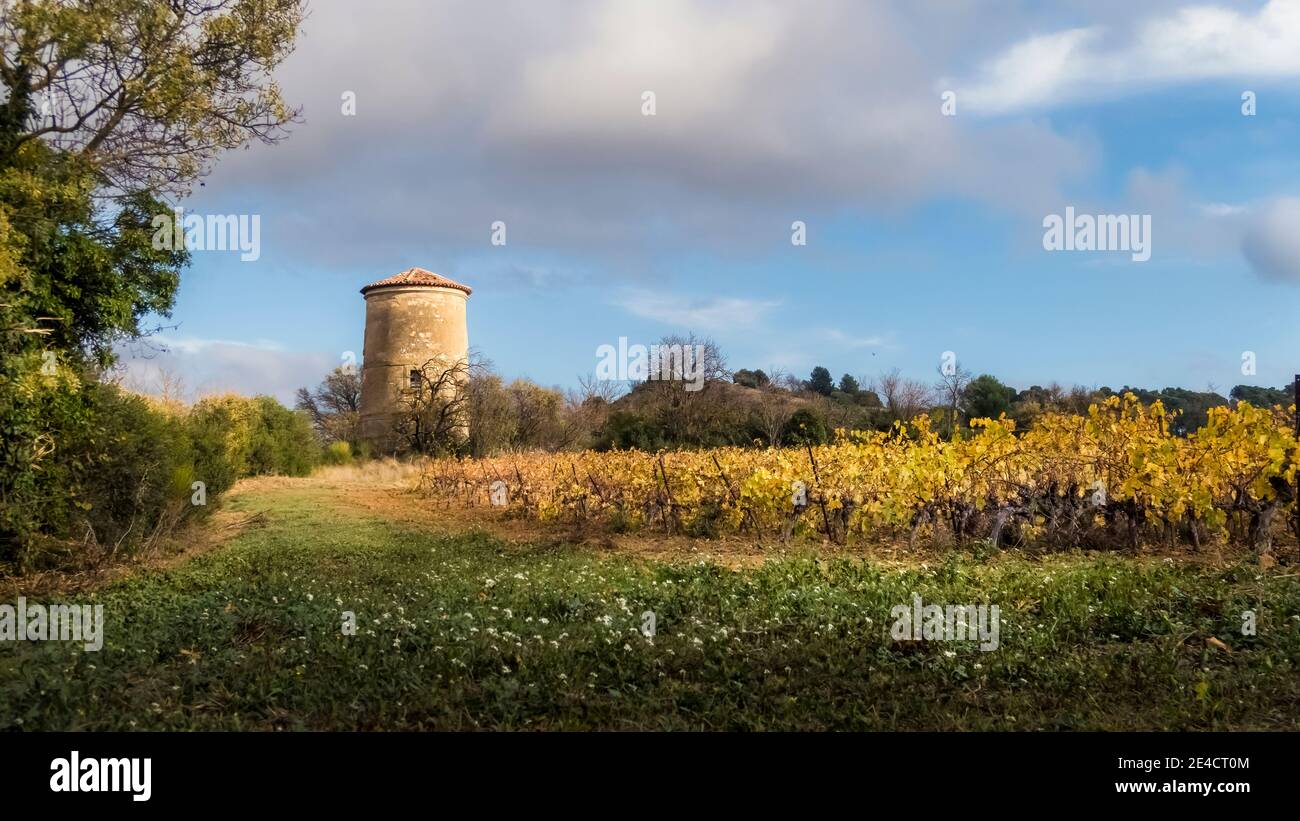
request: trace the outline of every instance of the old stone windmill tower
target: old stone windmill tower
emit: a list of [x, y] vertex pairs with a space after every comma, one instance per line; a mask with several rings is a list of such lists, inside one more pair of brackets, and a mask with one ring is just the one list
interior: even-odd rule
[[421, 370], [433, 360], [443, 370], [468, 358], [467, 303], [472, 288], [420, 268], [411, 268], [361, 288], [366, 304], [361, 395], [361, 436], [383, 451], [394, 447], [393, 424], [408, 405], [404, 400], [411, 390], [420, 390]]

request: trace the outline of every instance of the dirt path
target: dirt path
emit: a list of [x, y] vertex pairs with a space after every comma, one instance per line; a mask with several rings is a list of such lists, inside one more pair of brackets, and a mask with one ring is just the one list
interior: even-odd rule
[[[487, 532], [509, 545], [566, 544], [598, 554], [619, 554], [654, 560], [708, 560], [730, 567], [752, 566], [774, 557], [806, 552], [816, 546], [811, 544], [796, 547], [758, 543], [750, 539], [732, 538], [707, 539], [657, 534], [611, 534], [593, 528], [577, 529], [571, 526], [535, 522], [510, 513], [486, 508], [469, 509], [440, 506], [414, 492], [414, 477], [378, 478], [345, 471], [324, 471], [308, 478], [265, 477], [241, 481], [226, 498], [248, 511], [256, 510], [259, 495], [288, 492], [308, 495], [315, 504], [351, 513], [372, 516], [412, 529], [448, 535], [474, 531]], [[834, 551], [839, 554], [865, 556], [865, 550]], [[830, 550], [825, 544], [819, 552]]]

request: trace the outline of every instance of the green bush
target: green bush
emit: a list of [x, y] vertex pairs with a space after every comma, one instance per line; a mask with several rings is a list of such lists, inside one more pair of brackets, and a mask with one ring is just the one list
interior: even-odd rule
[[812, 410], [805, 408], [796, 411], [790, 418], [785, 427], [783, 434], [784, 441], [791, 444], [811, 444], [816, 445], [828, 443], [831, 437], [824, 420], [819, 414]]
[[182, 418], [151, 405], [147, 399], [123, 391], [112, 385], [94, 385], [92, 389], [94, 414], [89, 436], [80, 445], [80, 476], [75, 488], [78, 506], [83, 512], [82, 521], [95, 542], [108, 552], [125, 545], [143, 543], [177, 522], [189, 507], [194, 457]]
[[257, 413], [253, 428], [247, 465], [248, 475], [276, 475], [305, 476], [320, 462], [320, 450], [309, 420], [304, 414], [287, 409], [271, 397], [259, 396], [251, 401]]
[[191, 503], [194, 482], [202, 482], [208, 504], [244, 476], [272, 474], [305, 475], [321, 460], [321, 451], [307, 418], [268, 397], [251, 398], [229, 395], [204, 398], [189, 408], [161, 403], [61, 369], [50, 375], [30, 366], [0, 392], [0, 420], [7, 431], [0, 453], [0, 564], [23, 570], [39, 566], [93, 563], [153, 543], [186, 517], [206, 509]]
[[327, 446], [323, 456], [323, 460], [326, 464], [335, 465], [344, 465], [351, 464], [353, 460], [353, 455], [350, 443], [346, 441], [336, 441]]
[[652, 422], [644, 416], [632, 412], [616, 411], [611, 413], [596, 443], [596, 450], [627, 449], [637, 449], [649, 452], [658, 450], [665, 446], [665, 438]]
[[194, 473], [196, 480], [203, 481], [209, 494], [221, 494], [242, 477], [249, 474], [249, 460], [252, 449], [256, 410], [247, 398], [228, 394], [201, 399], [190, 409], [187, 420], [187, 429], [194, 448]]
[[70, 529], [76, 507], [76, 487], [79, 463], [77, 440], [83, 436], [93, 416], [91, 393], [75, 371], [61, 364], [51, 373], [43, 373], [44, 360], [36, 351], [28, 355], [0, 358], [0, 562], [20, 561], [27, 547], [43, 533], [63, 533]]

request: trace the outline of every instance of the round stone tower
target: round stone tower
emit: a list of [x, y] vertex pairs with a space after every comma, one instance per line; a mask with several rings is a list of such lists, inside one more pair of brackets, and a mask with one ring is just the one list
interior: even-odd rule
[[399, 445], [393, 434], [393, 425], [405, 410], [409, 413], [411, 391], [419, 389], [423, 373], [442, 370], [468, 360], [467, 302], [472, 288], [420, 268], [412, 268], [361, 288], [366, 304], [361, 395], [361, 436], [383, 452], [391, 451]]

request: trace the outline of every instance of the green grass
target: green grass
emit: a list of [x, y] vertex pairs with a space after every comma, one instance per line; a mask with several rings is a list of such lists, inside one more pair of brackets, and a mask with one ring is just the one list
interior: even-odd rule
[[[65, 642], [0, 644], [0, 728], [43, 729], [1100, 729], [1300, 729], [1300, 583], [1283, 573], [1263, 574], [1249, 566], [1213, 570], [1160, 561], [1074, 556], [1046, 560], [954, 558], [939, 566], [898, 571], [855, 560], [782, 559], [737, 572], [707, 563], [663, 564], [604, 557], [571, 546], [512, 547], [480, 532], [444, 538], [337, 511], [310, 488], [242, 496], [234, 504], [267, 512], [269, 523], [171, 571], [142, 573], [75, 600], [106, 605], [105, 646], [97, 654]], [[891, 641], [889, 610], [916, 592], [928, 603], [994, 603], [1002, 609], [1001, 647], [990, 653], [964, 643]], [[1258, 612], [1258, 635], [1241, 636], [1240, 611]], [[641, 613], [658, 616], [653, 642], [640, 635]], [[358, 635], [341, 635], [344, 610], [357, 613]], [[1206, 636], [1216, 636], [1236, 650], [1233, 656], [1205, 647]]]

